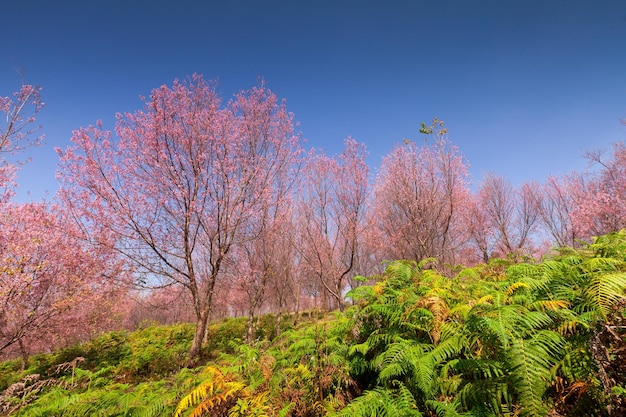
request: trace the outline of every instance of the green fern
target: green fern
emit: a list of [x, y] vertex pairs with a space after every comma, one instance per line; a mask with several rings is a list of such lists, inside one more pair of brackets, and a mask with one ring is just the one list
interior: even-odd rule
[[612, 273], [606, 273], [594, 274], [591, 278], [587, 286], [584, 288], [583, 293], [590, 305], [598, 309], [602, 319], [606, 320], [610, 312], [617, 303], [625, 298], [626, 282], [626, 272], [614, 272]]
[[411, 393], [405, 386], [400, 384], [397, 388], [393, 389], [377, 388], [373, 390], [365, 392], [340, 411], [328, 415], [332, 417], [422, 417], [423, 415], [417, 408], [415, 401]]
[[543, 330], [534, 335], [532, 339], [514, 339], [511, 348], [507, 351], [506, 362], [510, 372], [510, 382], [513, 392], [517, 393], [520, 406], [520, 415], [525, 416], [539, 416], [547, 414], [548, 409], [544, 401], [544, 394], [552, 378], [552, 369], [561, 359], [564, 341], [560, 335], [551, 331]]

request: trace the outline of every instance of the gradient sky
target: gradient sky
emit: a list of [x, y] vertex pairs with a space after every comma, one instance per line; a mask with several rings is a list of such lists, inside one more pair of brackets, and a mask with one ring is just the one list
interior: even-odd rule
[[197, 72], [217, 81], [225, 99], [238, 90], [251, 88], [261, 76], [276, 94], [287, 100], [288, 109], [295, 114], [308, 146], [325, 148], [331, 155], [340, 151], [342, 140], [349, 135], [366, 144], [370, 152], [369, 163], [374, 171], [382, 157], [405, 138], [420, 141], [419, 124], [436, 116], [446, 121], [450, 138], [467, 158], [475, 183], [487, 172], [494, 172], [510, 179], [515, 184], [588, 168], [581, 152], [591, 148], [610, 148], [611, 144], [626, 139], [626, 128], [618, 120], [626, 117], [626, 0], [554, 0], [326, 1], [266, 1], [242, 0], [218, 1], [18, 0], [0, 6], [0, 95], [8, 95], [21, 84], [16, 68], [26, 68], [26, 82], [41, 85], [46, 106], [38, 119], [47, 138], [44, 147], [28, 151], [33, 160], [20, 171], [18, 201], [50, 199], [58, 186], [54, 177], [58, 158], [53, 148], [69, 146], [72, 130], [103, 120], [106, 128], [114, 129], [114, 114], [143, 108], [140, 98], [152, 89]]

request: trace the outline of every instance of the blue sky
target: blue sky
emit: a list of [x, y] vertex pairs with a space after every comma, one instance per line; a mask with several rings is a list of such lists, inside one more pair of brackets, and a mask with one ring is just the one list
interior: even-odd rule
[[16, 68], [25, 67], [27, 82], [41, 85], [47, 106], [38, 118], [47, 137], [44, 147], [28, 151], [33, 160], [20, 171], [18, 201], [51, 197], [58, 186], [54, 177], [58, 158], [53, 148], [69, 146], [72, 130], [102, 119], [106, 128], [114, 129], [114, 113], [142, 109], [141, 95], [148, 95], [151, 89], [198, 72], [208, 79], [217, 79], [224, 98], [254, 85], [259, 76], [286, 102], [309, 146], [326, 148], [329, 153], [340, 152], [343, 138], [350, 135], [368, 146], [370, 167], [375, 170], [384, 155], [405, 138], [421, 141], [419, 124], [436, 116], [446, 121], [450, 138], [467, 158], [475, 183], [488, 171], [506, 176], [515, 184], [587, 168], [581, 153], [588, 148], [609, 148], [612, 143], [626, 139], [626, 127], [619, 124], [619, 118], [626, 118], [626, 3], [622, 0], [554, 0], [326, 1], [217, 1], [19, 0], [0, 6], [0, 95], [7, 95], [21, 83]]

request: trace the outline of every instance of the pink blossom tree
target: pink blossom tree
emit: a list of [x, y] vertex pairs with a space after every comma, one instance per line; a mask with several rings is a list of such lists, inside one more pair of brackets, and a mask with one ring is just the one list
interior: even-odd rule
[[491, 257], [494, 250], [495, 232], [489, 225], [489, 221], [486, 212], [483, 208], [479, 194], [475, 192], [467, 202], [465, 214], [465, 223], [467, 224], [468, 240], [468, 254], [464, 255], [463, 263], [470, 265], [481, 262], [487, 263]]
[[538, 216], [536, 207], [533, 203], [534, 189], [531, 184], [523, 184], [518, 190], [507, 180], [500, 176], [493, 174], [487, 174], [479, 186], [478, 195], [478, 210], [483, 213], [475, 213], [475, 221], [483, 221], [484, 227], [479, 234], [483, 237], [474, 240], [484, 239], [488, 236], [492, 239], [491, 248], [493, 254], [503, 257], [511, 254], [531, 255], [534, 250], [532, 235], [536, 228]]
[[131, 291], [128, 296], [130, 307], [125, 322], [127, 326], [134, 329], [147, 323], [169, 324], [184, 323], [192, 323], [195, 319], [193, 312], [193, 304], [189, 293], [183, 286], [167, 286], [167, 287], [151, 289], [147, 292], [143, 291]]
[[579, 196], [576, 208], [572, 213], [572, 220], [577, 231], [582, 237], [596, 236], [621, 229], [626, 227], [626, 144], [620, 142], [613, 145], [613, 151], [612, 158], [606, 158], [602, 151], [588, 151], [585, 156], [595, 165], [599, 167], [599, 171], [584, 178], [580, 177], [577, 183], [575, 183], [576, 189], [575, 193]]
[[15, 204], [9, 203], [4, 206], [0, 220], [0, 354], [20, 352], [26, 366], [30, 352], [56, 347], [64, 343], [73, 343], [96, 332], [121, 325], [122, 316], [112, 300], [120, 300], [123, 293], [119, 288], [110, 284], [108, 277], [120, 275], [120, 265], [113, 254], [100, 247], [86, 246], [80, 238], [81, 233], [58, 206], [53, 206], [43, 203]]
[[[245, 305], [248, 322], [246, 338], [251, 342], [255, 336], [255, 318], [264, 311], [275, 311], [280, 316], [286, 306], [288, 298], [293, 295], [294, 264], [296, 259], [293, 237], [291, 201], [286, 199], [283, 206], [279, 205], [272, 215], [266, 216], [265, 226], [256, 239], [246, 242], [236, 249], [233, 262], [234, 274], [233, 297], [238, 298], [238, 305]], [[279, 330], [279, 321], [276, 328]]]
[[277, 313], [276, 326], [276, 334], [279, 334], [281, 330], [281, 322], [283, 314], [293, 312], [296, 322], [299, 316], [301, 297], [302, 277], [300, 273], [301, 265], [298, 254], [298, 250], [295, 244], [296, 240], [295, 237], [296, 229], [293, 214], [293, 209], [285, 215], [289, 220], [281, 223], [275, 232], [275, 238], [273, 242], [273, 256], [274, 272], [270, 277], [268, 288], [269, 295], [268, 301], [273, 311]]
[[36, 114], [45, 106], [40, 96], [41, 88], [28, 84], [23, 84], [19, 90], [13, 93], [11, 97], [0, 97], [0, 115], [3, 115], [2, 120], [4, 124], [0, 125], [0, 202], [6, 202], [12, 194], [17, 166], [20, 164], [19, 160], [9, 160], [7, 156], [13, 157], [29, 147], [39, 145], [43, 139], [43, 135], [36, 135], [41, 128], [34, 125]]
[[[312, 155], [305, 168], [305, 177], [298, 208], [300, 219], [299, 241], [300, 255], [306, 269], [315, 277], [322, 293], [328, 295], [328, 307], [344, 308], [343, 292], [349, 280], [355, 273], [355, 268], [361, 255], [360, 240], [366, 225], [366, 210], [369, 192], [368, 177], [368, 167], [365, 161], [367, 154], [365, 146], [348, 137], [344, 142], [345, 150], [336, 158], [332, 158], [323, 153]], [[358, 271], [364, 275], [367, 271]]]
[[456, 252], [467, 242], [467, 230], [463, 214], [466, 204], [470, 200], [468, 186], [469, 180], [468, 165], [456, 146], [447, 139], [447, 131], [440, 120], [435, 119], [432, 127], [423, 125], [422, 132], [434, 135], [434, 142], [420, 147], [406, 139], [404, 145], [398, 145], [384, 158], [374, 186], [375, 205], [373, 216], [380, 234], [380, 250], [384, 259], [407, 259], [419, 261], [429, 257], [436, 257], [445, 263], [457, 263]]
[[561, 177], [551, 176], [542, 184], [539, 184], [533, 187], [534, 192], [532, 200], [538, 215], [539, 228], [550, 237], [550, 240], [557, 246], [561, 247], [565, 246], [576, 247], [579, 237], [572, 221], [572, 216], [579, 198], [577, 190], [582, 190], [582, 177], [576, 173]]
[[78, 129], [73, 136], [74, 146], [60, 152], [61, 162], [60, 174], [64, 195], [88, 226], [105, 231], [113, 238], [108, 243], [134, 263], [138, 269], [137, 278], [144, 285], [181, 285], [190, 292], [196, 318], [196, 332], [189, 354], [191, 362], [197, 360], [214, 302], [214, 291], [224, 264], [233, 248], [258, 238], [266, 221], [265, 217], [289, 192], [300, 151], [300, 137], [294, 134], [293, 115], [287, 112], [285, 104], [263, 85], [239, 93], [223, 107], [214, 87], [197, 74], [186, 82], [175, 81], [172, 87], [163, 86], [153, 90], [144, 110], [118, 116], [116, 138], [99, 126]]

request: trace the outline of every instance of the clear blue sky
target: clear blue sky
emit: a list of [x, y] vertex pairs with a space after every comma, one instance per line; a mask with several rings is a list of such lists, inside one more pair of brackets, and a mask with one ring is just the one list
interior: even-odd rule
[[44, 147], [28, 152], [34, 160], [20, 172], [18, 200], [41, 199], [47, 190], [50, 198], [58, 186], [54, 177], [57, 161], [54, 147], [67, 147], [72, 130], [102, 119], [108, 128], [114, 129], [114, 113], [142, 109], [141, 95], [148, 95], [151, 89], [197, 72], [209, 79], [218, 79], [223, 97], [255, 85], [257, 77], [263, 77], [271, 89], [286, 100], [310, 146], [326, 148], [331, 154], [340, 151], [343, 138], [350, 135], [366, 144], [370, 152], [369, 164], [375, 169], [384, 155], [405, 138], [420, 140], [419, 123], [436, 116], [446, 121], [450, 137], [469, 161], [475, 182], [488, 170], [503, 175], [515, 183], [587, 168], [581, 152], [589, 148], [608, 148], [612, 143], [626, 139], [626, 129], [618, 120], [626, 117], [626, 0], [552, 0], [326, 1], [271, 1], [241, 0], [219, 1], [18, 0], [0, 5], [0, 94], [7, 95], [19, 86], [20, 78], [15, 69], [25, 67], [28, 82], [42, 85], [47, 106], [38, 118], [47, 137]]

